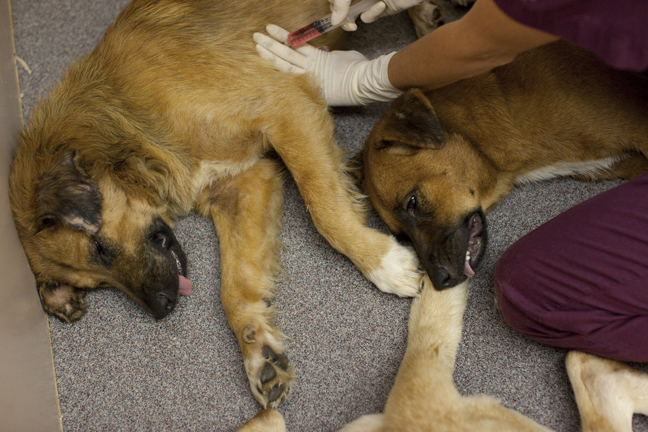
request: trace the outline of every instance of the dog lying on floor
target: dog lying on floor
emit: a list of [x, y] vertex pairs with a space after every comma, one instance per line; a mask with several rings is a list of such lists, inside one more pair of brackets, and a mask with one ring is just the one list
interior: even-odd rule
[[358, 159], [362, 184], [374, 207], [393, 233], [404, 233], [412, 240], [421, 261], [437, 289], [453, 287], [473, 275], [482, 258], [487, 239], [485, 214], [512, 190], [517, 183], [569, 175], [585, 180], [632, 178], [648, 170], [648, 78], [644, 75], [610, 69], [593, 55], [567, 42], [559, 41], [519, 55], [512, 63], [495, 69], [488, 73], [423, 94], [418, 90], [411, 90], [396, 100], [372, 131]]
[[[450, 290], [436, 291], [427, 278], [420, 297], [413, 300], [408, 327], [408, 345], [394, 384], [387, 401], [383, 414], [366, 415], [345, 426], [340, 432], [427, 432], [431, 430], [443, 432], [551, 432], [547, 428], [513, 410], [504, 407], [495, 399], [486, 395], [462, 396], [455, 388], [453, 374], [456, 355], [462, 332], [463, 315], [466, 304], [467, 280]], [[566, 366], [581, 416], [583, 432], [632, 432], [632, 413], [648, 414], [648, 375], [639, 372], [619, 362], [572, 350], [566, 357]], [[238, 432], [282, 432], [286, 430], [281, 416], [277, 411], [267, 410], [260, 413], [242, 428]]]
[[11, 174], [9, 194], [15, 223], [35, 277], [44, 310], [70, 323], [85, 314], [84, 290], [108, 286], [120, 289], [157, 319], [173, 311], [179, 292], [187, 295], [191, 285], [186, 278], [186, 258], [172, 231], [174, 221], [193, 210], [213, 219], [219, 239], [222, 267], [221, 294], [228, 321], [239, 342], [252, 392], [263, 407], [277, 407], [289, 392], [295, 374], [284, 352], [282, 334], [273, 323], [273, 309], [266, 302], [272, 298], [278, 267], [279, 232], [283, 201], [281, 177], [283, 168], [275, 153], [294, 177], [319, 232], [381, 290], [401, 296], [417, 295], [422, 281], [415, 252], [398, 244], [393, 237], [367, 227], [352, 181], [348, 178], [334, 135], [334, 124], [317, 84], [310, 76], [279, 73], [257, 54], [251, 36], [271, 21], [287, 28], [298, 28], [329, 13], [328, 0], [289, 1], [279, 0], [134, 0], [118, 17], [92, 52], [72, 66], [57, 87], [35, 108], [28, 126], [22, 131]]

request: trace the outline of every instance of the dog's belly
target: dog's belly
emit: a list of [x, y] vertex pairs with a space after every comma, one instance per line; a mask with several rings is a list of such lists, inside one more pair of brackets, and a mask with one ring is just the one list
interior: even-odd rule
[[558, 162], [554, 164], [541, 167], [524, 173], [516, 178], [516, 184], [521, 184], [551, 179], [556, 177], [577, 175], [586, 176], [590, 176], [594, 179], [600, 173], [610, 169], [617, 162], [623, 157], [619, 156], [613, 156], [607, 158], [595, 160], [578, 162]]

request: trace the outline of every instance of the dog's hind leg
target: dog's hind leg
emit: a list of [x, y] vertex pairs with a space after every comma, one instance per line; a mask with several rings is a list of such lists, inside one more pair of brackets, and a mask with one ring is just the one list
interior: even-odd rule
[[210, 212], [219, 238], [221, 261], [221, 298], [229, 323], [239, 342], [252, 392], [261, 405], [267, 408], [277, 407], [286, 397], [290, 390], [294, 377], [293, 367], [288, 363], [280, 331], [273, 325], [273, 310], [269, 303], [273, 296], [276, 276], [279, 270], [279, 234], [283, 204], [283, 196], [279, 162], [269, 159], [262, 159], [249, 169], [228, 180], [220, 180], [201, 194], [199, 210], [204, 213]]
[[[385, 408], [381, 427], [369, 431], [392, 432], [426, 432], [432, 430], [440, 432], [549, 432], [551, 431], [519, 413], [504, 407], [495, 399], [486, 395], [462, 397], [454, 385], [453, 374], [457, 349], [460, 341], [467, 293], [467, 281], [450, 290], [436, 291], [427, 277], [426, 284], [419, 298], [413, 301], [409, 319], [407, 349]], [[361, 429], [347, 429], [351, 432]]]
[[632, 418], [634, 413], [648, 415], [648, 374], [642, 373], [620, 362], [577, 351], [572, 351], [567, 354], [566, 363], [567, 371], [574, 391], [581, 416], [583, 432], [632, 432]]
[[275, 111], [281, 111], [283, 115], [267, 116], [264, 133], [293, 175], [317, 229], [335, 249], [349, 257], [362, 273], [382, 291], [404, 296], [413, 296], [418, 293], [423, 276], [418, 269], [418, 261], [413, 251], [401, 245], [392, 237], [366, 226], [365, 219], [350, 177], [341, 161], [343, 155], [334, 138], [334, 123], [325, 106], [304, 94], [298, 94], [275, 101]]

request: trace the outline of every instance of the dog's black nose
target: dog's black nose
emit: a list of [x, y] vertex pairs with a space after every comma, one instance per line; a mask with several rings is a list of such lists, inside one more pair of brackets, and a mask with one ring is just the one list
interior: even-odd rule
[[439, 266], [436, 271], [433, 277], [433, 281], [434, 285], [438, 290], [448, 288], [450, 284], [451, 279], [452, 279], [447, 269], [441, 266]]
[[169, 314], [175, 307], [175, 302], [173, 298], [168, 294], [160, 292], [160, 293], [155, 294], [149, 303], [150, 308], [153, 316], [157, 319], [163, 318]]
[[462, 274], [458, 274], [454, 272], [450, 269], [442, 265], [438, 265], [432, 272], [428, 272], [432, 281], [434, 288], [438, 291], [453, 287], [464, 281], [466, 277]]
[[156, 296], [157, 302], [160, 307], [161, 308], [169, 310], [173, 307], [172, 298], [168, 295], [164, 293], [158, 293]]
[[162, 230], [160, 231], [154, 232], [151, 237], [151, 240], [155, 243], [159, 244], [161, 246], [165, 249], [169, 249], [171, 245], [171, 238], [168, 233]]

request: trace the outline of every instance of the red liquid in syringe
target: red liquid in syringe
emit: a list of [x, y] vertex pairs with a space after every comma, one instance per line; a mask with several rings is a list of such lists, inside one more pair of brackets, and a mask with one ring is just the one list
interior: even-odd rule
[[293, 32], [288, 35], [288, 41], [293, 48], [301, 45], [329, 31], [333, 27], [331, 24], [330, 16], [328, 16], [312, 23]]

